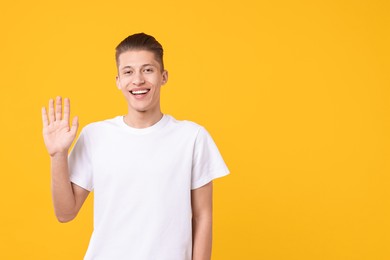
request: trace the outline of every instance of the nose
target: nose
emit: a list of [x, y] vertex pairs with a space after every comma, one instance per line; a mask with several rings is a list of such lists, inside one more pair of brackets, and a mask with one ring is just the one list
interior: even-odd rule
[[144, 78], [142, 74], [143, 73], [135, 73], [135, 74], [132, 81], [133, 85], [137, 85], [135, 86], [141, 85], [145, 82]]

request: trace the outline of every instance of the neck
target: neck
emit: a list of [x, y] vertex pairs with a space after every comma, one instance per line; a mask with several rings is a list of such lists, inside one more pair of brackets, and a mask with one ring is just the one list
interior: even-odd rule
[[144, 128], [149, 127], [153, 125], [158, 122], [162, 118], [163, 114], [159, 109], [158, 111], [151, 113], [151, 111], [140, 112], [136, 111], [129, 111], [127, 115], [124, 116], [124, 122], [128, 125], [134, 128]]

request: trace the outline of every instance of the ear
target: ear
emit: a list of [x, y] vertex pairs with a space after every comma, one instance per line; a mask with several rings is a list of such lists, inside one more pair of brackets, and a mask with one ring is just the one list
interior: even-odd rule
[[166, 70], [164, 70], [162, 74], [162, 78], [163, 76], [162, 81], [162, 85], [165, 85], [167, 83], [168, 79], [168, 71]]
[[118, 89], [121, 89], [120, 84], [120, 80], [118, 74], [116, 77], [116, 84]]

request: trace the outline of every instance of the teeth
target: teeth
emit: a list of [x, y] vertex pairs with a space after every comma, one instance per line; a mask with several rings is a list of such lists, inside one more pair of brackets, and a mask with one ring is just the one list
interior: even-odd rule
[[137, 90], [135, 91], [131, 91], [132, 94], [144, 94], [148, 92], [150, 90]]

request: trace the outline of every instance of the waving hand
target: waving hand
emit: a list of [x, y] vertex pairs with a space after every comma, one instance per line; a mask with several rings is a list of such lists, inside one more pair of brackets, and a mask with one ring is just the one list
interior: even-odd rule
[[69, 126], [70, 112], [70, 102], [69, 98], [64, 98], [64, 112], [62, 117], [62, 99], [59, 95], [56, 99], [56, 108], [54, 111], [54, 100], [52, 99], [49, 100], [49, 118], [47, 115], [46, 108], [42, 107], [43, 135], [45, 144], [47, 149], [50, 156], [54, 156], [58, 154], [67, 155], [69, 149], [74, 139], [75, 139], [78, 127], [78, 117], [76, 116], [73, 118], [71, 127]]

